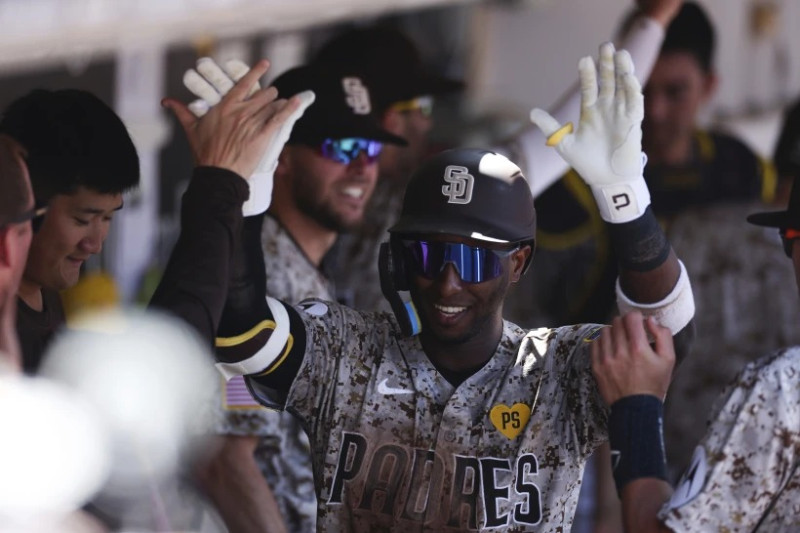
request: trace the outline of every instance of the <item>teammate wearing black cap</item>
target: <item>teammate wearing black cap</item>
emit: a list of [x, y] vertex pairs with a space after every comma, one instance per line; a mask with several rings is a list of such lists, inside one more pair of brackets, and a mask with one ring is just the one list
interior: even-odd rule
[[[267, 266], [266, 288], [258, 287], [258, 294], [266, 292], [288, 302], [297, 303], [307, 298], [334, 299], [334, 291], [326, 274], [323, 259], [339, 233], [360, 223], [377, 178], [377, 159], [385, 145], [404, 144], [403, 139], [382, 129], [374, 116], [371, 92], [362, 76], [353, 70], [332, 66], [302, 66], [283, 73], [272, 83], [282, 97], [289, 97], [310, 89], [316, 96], [315, 101], [295, 124], [274, 170], [274, 187], [251, 188], [251, 205], [270, 206], [266, 216], [247, 217], [244, 222], [250, 235], [261, 235], [261, 246]], [[290, 415], [262, 409], [247, 392], [242, 379], [238, 378], [225, 385], [220, 408], [222, 421], [216, 431], [224, 436], [221, 449], [203, 475], [203, 484], [231, 531], [280, 531], [283, 527], [267, 511], [272, 492], [289, 532], [306, 532], [315, 530], [316, 505], [307, 436], [298, 420]], [[225, 72], [207, 59], [201, 59], [194, 74], [188, 72], [188, 86], [209, 103], [214, 102], [213, 87], [220, 93], [231, 84]], [[234, 78], [245, 72], [235, 63], [226, 67]], [[210, 84], [203, 90], [204, 79]]]
[[[502, 319], [502, 303], [512, 284], [520, 278], [532, 258], [535, 234], [533, 199], [521, 170], [507, 158], [491, 151], [466, 149], [444, 152], [428, 160], [411, 178], [400, 217], [382, 251], [381, 272], [384, 293], [394, 304], [395, 313], [366, 313], [314, 298], [292, 307], [271, 297], [258, 301], [256, 267], [251, 287], [231, 285], [218, 340], [219, 370], [227, 377], [242, 375], [262, 404], [283, 408], [299, 417], [309, 432], [318, 500], [318, 531], [468, 531], [489, 528], [505, 531], [558, 531], [570, 529], [585, 460], [606, 436], [606, 413], [590, 372], [588, 350], [602, 325], [583, 325], [526, 331]], [[655, 220], [641, 173], [642, 95], [628, 54], [601, 47], [599, 73], [590, 57], [580, 63], [584, 99], [581, 123], [574, 133], [542, 111], [534, 117], [554, 147], [586, 176], [614, 236], [621, 267], [619, 304], [654, 315], [674, 333], [685, 331], [694, 311], [688, 278]]]
[[[379, 158], [380, 177], [366, 213], [364, 224], [352, 233], [343, 235], [336, 249], [338, 263], [348, 267], [335, 269], [333, 274], [340, 299], [359, 309], [369, 310], [386, 309], [374, 267], [380, 245], [388, 228], [398, 219], [404, 189], [410, 176], [431, 148], [427, 138], [433, 124], [432, 112], [434, 100], [463, 88], [463, 82], [447, 77], [424, 65], [419, 52], [411, 40], [396, 28], [385, 25], [349, 29], [325, 43], [315, 56], [314, 61], [325, 64], [337, 63], [360, 68], [374, 82], [378, 111], [383, 127], [409, 140], [409, 147], [387, 147]], [[637, 15], [620, 45], [633, 55], [637, 76], [644, 83], [655, 60], [666, 26], [680, 5], [680, 0], [637, 0]], [[510, 157], [521, 166], [536, 197], [568, 169], [562, 158], [544, 146], [544, 141], [538, 128], [528, 126], [502, 149], [501, 153]], [[576, 83], [552, 111], [562, 121], [577, 120], [580, 104]]]
[[[616, 478], [622, 500], [626, 531], [633, 533], [730, 531], [793, 532], [800, 528], [800, 518], [795, 507], [800, 495], [800, 389], [796, 378], [800, 369], [800, 347], [795, 346], [777, 352], [747, 365], [718, 400], [710, 426], [696, 448], [690, 464], [674, 491], [664, 479], [656, 479], [643, 460], [652, 457], [652, 453], [640, 454], [634, 462], [634, 474]], [[670, 337], [662, 331], [657, 334], [655, 348], [648, 345], [639, 315], [615, 319], [613, 327], [605, 331], [593, 348], [592, 357], [599, 388], [613, 415], [626, 410], [626, 403], [647, 401], [658, 406], [670, 381], [674, 355]], [[748, 222], [778, 229], [787, 255], [792, 260], [799, 289], [800, 280], [800, 187], [795, 181], [787, 210], [748, 216]], [[612, 442], [635, 440], [642, 449], [655, 450], [664, 458], [660, 432], [634, 434], [631, 426], [621, 425], [611, 436]], [[766, 305], [770, 296], [762, 295]]]

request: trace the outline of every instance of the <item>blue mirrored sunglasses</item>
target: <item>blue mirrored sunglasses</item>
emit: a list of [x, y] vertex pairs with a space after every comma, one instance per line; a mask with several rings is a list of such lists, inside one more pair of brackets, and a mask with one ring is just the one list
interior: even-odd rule
[[376, 161], [384, 145], [380, 142], [361, 138], [344, 138], [342, 139], [326, 139], [321, 145], [320, 149], [323, 157], [340, 163], [347, 164], [356, 159], [360, 154], [364, 153], [370, 163]]
[[495, 250], [487, 248], [470, 246], [465, 244], [433, 241], [404, 240], [403, 244], [407, 253], [408, 260], [418, 274], [428, 279], [434, 279], [444, 268], [448, 263], [452, 263], [463, 281], [467, 283], [479, 283], [497, 278], [503, 273], [502, 259], [509, 256], [519, 248], [508, 250]]

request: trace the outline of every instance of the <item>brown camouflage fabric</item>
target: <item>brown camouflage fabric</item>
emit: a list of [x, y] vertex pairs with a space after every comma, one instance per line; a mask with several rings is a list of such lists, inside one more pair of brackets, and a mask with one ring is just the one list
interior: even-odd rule
[[691, 279], [696, 305], [695, 322], [696, 334], [691, 353], [677, 370], [666, 399], [665, 414], [665, 437], [669, 463], [674, 474], [684, 471], [691, 458], [693, 450], [704, 434], [713, 403], [727, 385], [745, 365], [755, 359], [755, 354], [772, 352], [782, 347], [800, 343], [800, 304], [792, 264], [783, 251], [776, 229], [753, 226], [745, 221], [747, 214], [771, 209], [758, 203], [747, 203], [703, 207], [682, 212], [667, 225], [667, 233], [675, 251], [684, 263]]
[[787, 533], [800, 531], [800, 395], [800, 348], [793, 347], [748, 365], [717, 403], [717, 415], [696, 452], [691, 465], [672, 497], [660, 513], [661, 520], [674, 531], [713, 533], [760, 532]]
[[[596, 389], [589, 362], [589, 346], [602, 326], [588, 325], [526, 331], [506, 321], [497, 351], [485, 366], [456, 388], [443, 378], [424, 353], [418, 337], [403, 337], [390, 313], [362, 313], [334, 304], [310, 300], [298, 306], [304, 321], [307, 350], [301, 367], [288, 395], [287, 409], [297, 413], [309, 427], [319, 501], [318, 529], [323, 532], [429, 532], [452, 531], [563, 532], [570, 531], [586, 459], [606, 437], [607, 411]], [[269, 390], [247, 378], [265, 404], [273, 402]]]

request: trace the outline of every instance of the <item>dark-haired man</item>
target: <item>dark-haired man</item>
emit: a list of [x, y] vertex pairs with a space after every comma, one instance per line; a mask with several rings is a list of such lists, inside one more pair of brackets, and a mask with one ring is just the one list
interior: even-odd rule
[[[251, 287], [230, 285], [218, 343], [219, 368], [227, 377], [245, 375], [252, 392], [266, 405], [284, 407], [300, 418], [309, 431], [318, 499], [318, 531], [472, 531], [481, 529], [561, 531], [570, 529], [584, 462], [605, 435], [605, 413], [589, 373], [588, 350], [600, 327], [588, 325], [526, 331], [502, 319], [502, 301], [530, 264], [535, 236], [535, 213], [530, 189], [519, 167], [494, 151], [462, 149], [443, 152], [425, 162], [409, 181], [400, 218], [382, 249], [381, 282], [394, 313], [366, 313], [321, 300], [308, 300], [295, 307], [268, 296], [266, 303]], [[694, 311], [688, 278], [654, 218], [641, 171], [640, 123], [643, 111], [640, 86], [633, 75], [630, 55], [601, 46], [599, 70], [590, 57], [581, 61], [582, 120], [575, 132], [539, 110], [534, 118], [557, 151], [582, 169], [615, 239], [621, 266], [619, 293], [622, 305], [656, 314], [676, 334], [687, 329]]]
[[47, 214], [37, 224], [19, 290], [18, 315], [18, 329], [23, 356], [23, 365], [26, 372], [36, 372], [45, 349], [55, 332], [65, 321], [58, 291], [77, 284], [82, 264], [91, 256], [100, 253], [113, 216], [123, 206], [122, 193], [137, 186], [139, 178], [139, 161], [134, 145], [123, 123], [110, 107], [93, 95], [85, 91], [65, 89], [56, 91], [36, 90], [12, 102], [6, 110], [0, 123], [0, 131], [15, 139], [24, 148], [37, 208], [48, 207]]

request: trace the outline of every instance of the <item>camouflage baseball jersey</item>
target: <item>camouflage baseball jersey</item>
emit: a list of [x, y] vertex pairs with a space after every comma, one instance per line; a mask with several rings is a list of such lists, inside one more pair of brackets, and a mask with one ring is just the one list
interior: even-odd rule
[[[310, 300], [297, 307], [303, 322], [293, 320], [291, 357], [305, 356], [288, 393], [286, 408], [304, 420], [311, 440], [319, 504], [318, 531], [442, 532], [476, 530], [558, 532], [570, 531], [585, 461], [606, 436], [607, 411], [597, 391], [589, 363], [589, 346], [602, 326], [584, 325], [526, 331], [506, 321], [501, 341], [488, 363], [456, 388], [443, 378], [424, 353], [418, 337], [403, 337], [391, 313], [361, 313], [339, 305]], [[247, 377], [255, 395], [268, 405], [280, 405], [282, 381]]]
[[[308, 439], [299, 421], [292, 415], [263, 408], [252, 397], [246, 389], [243, 378], [239, 377], [223, 383], [224, 391], [221, 407], [224, 412], [216, 429], [219, 434], [260, 436], [255, 455], [255, 459], [273, 491], [289, 531], [303, 533], [315, 531], [316, 505]], [[271, 216], [265, 216], [262, 239], [267, 276], [267, 293], [288, 301], [297, 302], [310, 297], [330, 299], [332, 295], [330, 283], [308, 259], [282, 225]]]
[[674, 480], [688, 465], [695, 447], [705, 433], [708, 417], [714, 402], [746, 364], [755, 360], [759, 353], [770, 353], [784, 346], [800, 344], [800, 314], [798, 310], [796, 283], [791, 261], [784, 255], [777, 229], [754, 226], [745, 221], [749, 213], [770, 210], [765, 205], [748, 203], [712, 206], [685, 211], [667, 228], [670, 241], [686, 266], [691, 277], [696, 306], [694, 320], [697, 333], [693, 342], [692, 356], [686, 358], [676, 372], [666, 400], [664, 429], [668, 458]]
[[748, 365], [720, 400], [717, 416], [695, 454], [690, 467], [670, 500], [661, 511], [660, 519], [675, 531], [722, 532], [766, 532], [775, 533], [800, 531], [800, 402], [800, 347], [793, 347]]

